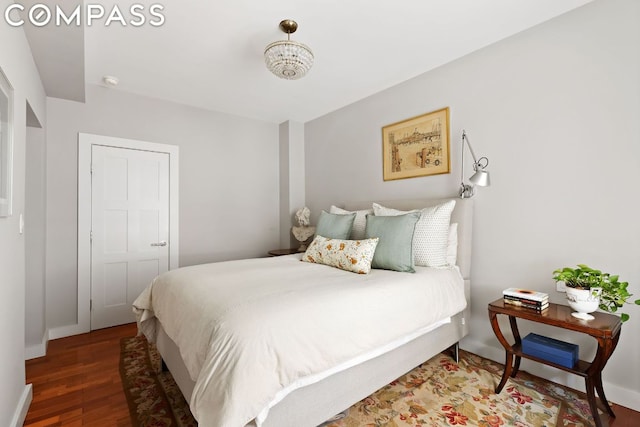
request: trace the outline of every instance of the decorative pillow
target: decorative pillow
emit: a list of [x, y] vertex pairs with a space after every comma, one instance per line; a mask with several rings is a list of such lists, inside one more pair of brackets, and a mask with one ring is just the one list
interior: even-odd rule
[[303, 256], [302, 261], [321, 264], [339, 268], [346, 271], [354, 272], [360, 274], [366, 274], [370, 273], [372, 260], [379, 240], [378, 238], [359, 240], [346, 240], [326, 238], [317, 234]]
[[316, 234], [328, 238], [340, 239], [344, 240], [349, 239], [356, 214], [352, 213], [341, 215], [328, 213], [323, 210], [320, 215], [316, 229]]
[[449, 229], [447, 249], [447, 265], [456, 265], [457, 259], [458, 236], [457, 233], [458, 223], [452, 223]]
[[447, 246], [451, 214], [455, 205], [455, 200], [451, 200], [444, 203], [419, 210], [409, 211], [402, 211], [382, 206], [376, 203], [372, 204], [376, 216], [392, 216], [405, 214], [409, 212], [420, 212], [421, 216], [416, 226], [413, 242], [413, 246], [415, 261], [415, 265], [431, 267], [442, 267], [447, 266]]
[[356, 214], [351, 232], [350, 239], [355, 240], [363, 239], [365, 234], [366, 222], [366, 214], [373, 214], [373, 209], [369, 209], [352, 211], [348, 211], [338, 207], [332, 205], [329, 212], [333, 214], [345, 214], [354, 213]]
[[416, 224], [420, 217], [420, 212], [412, 212], [404, 215], [392, 216], [375, 216], [370, 214], [366, 216], [366, 225], [365, 236], [368, 238], [378, 237], [380, 239], [372, 261], [372, 268], [393, 270], [403, 272], [415, 272], [414, 265], [414, 259], [412, 245], [414, 231]]

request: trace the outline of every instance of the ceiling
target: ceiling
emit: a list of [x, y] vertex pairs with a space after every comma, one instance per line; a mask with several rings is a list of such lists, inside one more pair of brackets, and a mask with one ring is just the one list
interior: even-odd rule
[[[130, 4], [143, 4], [147, 20], [158, 20], [148, 13], [151, 4], [162, 4], [163, 25], [123, 26], [117, 22], [105, 26], [106, 17], [95, 21], [90, 26], [47, 25], [42, 27], [24, 26], [48, 96], [84, 102], [86, 85], [100, 85], [104, 75], [116, 76], [120, 81], [115, 89], [211, 110], [278, 123], [288, 120], [305, 122], [345, 106], [587, 3], [592, 0], [238, 0], [230, 1], [208, 0], [104, 1], [84, 1], [103, 6], [108, 14], [117, 3], [126, 21], [133, 19], [129, 11]], [[263, 58], [264, 47], [269, 43], [287, 37], [278, 28], [279, 21], [286, 18], [297, 20], [299, 27], [291, 39], [307, 44], [314, 51], [315, 63], [308, 75], [297, 81], [279, 79], [266, 70]], [[55, 2], [69, 13], [79, 0], [59, 0]], [[28, 10], [30, 5], [41, 1], [30, 0], [20, 2]]]

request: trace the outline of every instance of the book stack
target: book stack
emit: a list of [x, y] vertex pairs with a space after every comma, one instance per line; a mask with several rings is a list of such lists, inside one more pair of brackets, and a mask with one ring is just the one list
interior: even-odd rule
[[505, 303], [541, 312], [545, 310], [549, 307], [549, 298], [548, 294], [541, 292], [532, 290], [517, 288], [508, 288], [503, 291], [503, 299]]

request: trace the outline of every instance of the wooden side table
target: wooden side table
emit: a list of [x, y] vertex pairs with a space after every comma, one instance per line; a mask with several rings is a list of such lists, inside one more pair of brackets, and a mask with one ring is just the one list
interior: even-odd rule
[[[618, 316], [597, 312], [591, 314], [596, 318], [589, 321], [581, 320], [571, 316], [572, 309], [568, 306], [551, 303], [548, 309], [541, 313], [528, 309], [504, 303], [501, 298], [489, 304], [488, 309], [491, 325], [496, 336], [506, 351], [505, 367], [502, 378], [494, 392], [500, 393], [510, 375], [512, 378], [517, 375], [522, 357], [539, 362], [584, 377], [586, 384], [587, 397], [593, 417], [597, 427], [603, 427], [602, 421], [598, 414], [598, 406], [612, 417], [616, 417], [605, 396], [602, 383], [602, 371], [617, 345], [619, 340], [622, 322]], [[516, 320], [518, 318], [524, 319], [586, 334], [596, 339], [598, 344], [597, 352], [592, 362], [579, 360], [572, 369], [522, 352], [521, 339]], [[507, 341], [500, 329], [498, 321], [498, 314], [508, 316], [515, 343], [511, 344]], [[596, 390], [599, 398], [596, 398]]]
[[269, 250], [268, 253], [271, 256], [280, 256], [294, 254], [299, 253], [298, 249], [296, 248], [292, 248], [288, 249], [277, 249]]

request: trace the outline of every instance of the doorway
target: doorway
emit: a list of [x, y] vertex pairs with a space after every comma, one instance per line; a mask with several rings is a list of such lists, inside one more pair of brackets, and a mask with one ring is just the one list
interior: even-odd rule
[[177, 224], [178, 206], [177, 183], [178, 147], [169, 145], [86, 134], [79, 134], [78, 259], [78, 325], [84, 324], [88, 331], [135, 321], [131, 304], [155, 276], [178, 266], [178, 235]]

